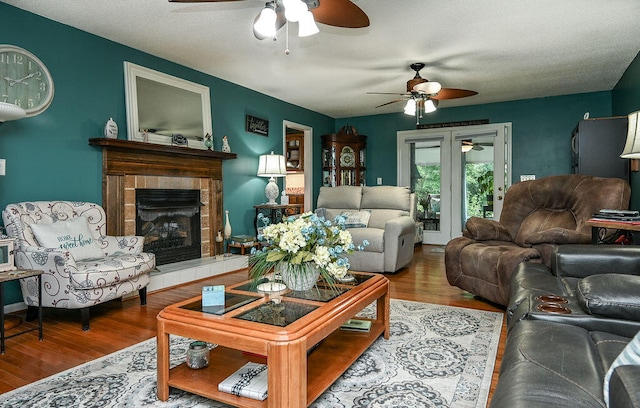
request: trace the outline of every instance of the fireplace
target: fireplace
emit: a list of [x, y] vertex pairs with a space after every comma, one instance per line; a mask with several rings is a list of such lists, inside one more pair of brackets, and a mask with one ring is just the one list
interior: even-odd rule
[[201, 209], [200, 190], [184, 189], [145, 189], [135, 189], [136, 219], [136, 235], [145, 236], [144, 251], [156, 254], [156, 264], [159, 265], [199, 258], [201, 257]]

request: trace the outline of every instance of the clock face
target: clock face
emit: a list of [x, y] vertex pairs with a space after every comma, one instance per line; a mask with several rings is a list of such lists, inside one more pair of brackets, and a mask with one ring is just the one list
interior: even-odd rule
[[52, 78], [47, 68], [36, 56], [21, 48], [10, 45], [0, 45], [0, 102], [5, 102], [17, 105], [24, 109], [28, 116], [34, 116], [44, 111], [51, 103], [54, 93], [54, 87]]
[[340, 156], [340, 165], [344, 167], [353, 167], [355, 164], [355, 156], [354, 151], [351, 147], [347, 146], [345, 146], [342, 150]]

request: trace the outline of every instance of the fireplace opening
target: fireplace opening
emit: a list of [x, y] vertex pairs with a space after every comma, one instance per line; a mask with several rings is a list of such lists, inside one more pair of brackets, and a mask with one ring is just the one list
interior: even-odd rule
[[144, 251], [156, 254], [156, 264], [159, 265], [199, 258], [201, 257], [201, 228], [200, 209], [203, 205], [200, 200], [200, 190], [171, 189], [136, 189], [136, 235], [145, 236]]

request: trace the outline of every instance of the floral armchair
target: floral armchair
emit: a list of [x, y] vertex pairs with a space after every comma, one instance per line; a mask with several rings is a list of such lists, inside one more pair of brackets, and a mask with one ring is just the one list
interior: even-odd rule
[[[155, 254], [142, 252], [144, 241], [142, 237], [132, 236], [106, 236], [106, 217], [103, 207], [93, 203], [62, 201], [40, 201], [9, 204], [2, 213], [7, 234], [16, 240], [15, 263], [18, 268], [43, 270], [42, 281], [42, 307], [80, 309], [83, 330], [89, 330], [89, 307], [118, 298], [137, 290], [142, 305], [146, 305], [146, 292], [150, 273], [155, 267]], [[65, 228], [77, 224], [80, 232], [75, 232], [75, 239], [59, 245], [51, 245], [51, 239], [43, 233], [49, 233], [48, 228]], [[36, 278], [20, 279], [23, 298], [31, 313], [38, 304]], [[65, 234], [52, 237], [55, 243], [74, 234]], [[90, 248], [90, 252], [77, 253], [78, 241], [85, 249]]]

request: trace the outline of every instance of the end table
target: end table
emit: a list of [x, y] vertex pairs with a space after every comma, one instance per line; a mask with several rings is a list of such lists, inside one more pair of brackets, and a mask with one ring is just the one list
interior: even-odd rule
[[38, 284], [38, 320], [39, 340], [43, 340], [42, 321], [42, 281], [41, 276], [44, 272], [41, 270], [17, 270], [0, 272], [0, 306], [2, 306], [2, 310], [0, 313], [0, 354], [5, 354], [5, 340], [12, 337], [32, 331], [37, 329], [34, 328], [22, 331], [5, 337], [5, 329], [4, 324], [5, 320], [4, 309], [4, 283], [7, 282], [35, 276]]

